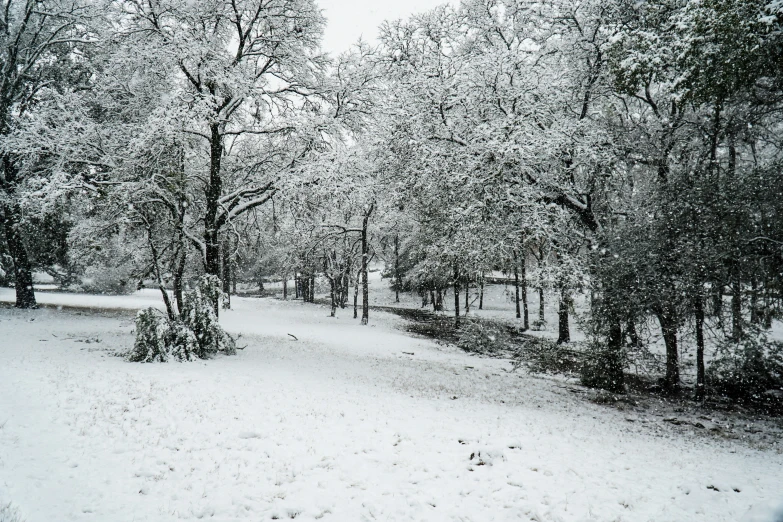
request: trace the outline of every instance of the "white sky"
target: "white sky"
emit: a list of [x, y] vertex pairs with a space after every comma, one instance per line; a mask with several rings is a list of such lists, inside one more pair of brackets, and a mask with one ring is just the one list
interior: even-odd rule
[[[426, 11], [450, 0], [315, 0], [322, 9], [327, 19], [327, 25], [324, 36], [323, 49], [334, 56], [346, 50], [361, 37], [369, 43], [375, 43], [377, 35], [377, 29], [382, 21], [407, 17], [412, 14]], [[456, 0], [451, 1], [456, 4]]]

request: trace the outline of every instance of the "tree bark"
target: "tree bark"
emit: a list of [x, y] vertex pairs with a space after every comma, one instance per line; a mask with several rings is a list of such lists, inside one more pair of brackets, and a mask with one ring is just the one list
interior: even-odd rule
[[398, 303], [400, 302], [399, 297], [400, 288], [401, 284], [401, 279], [399, 263], [399, 236], [398, 233], [395, 237], [395, 302]]
[[704, 319], [703, 296], [698, 291], [694, 303], [696, 340], [697, 348], [697, 380], [695, 392], [695, 396], [697, 400], [704, 399], [706, 381], [705, 383], [704, 342], [704, 335], [703, 331], [704, 323]]
[[458, 266], [455, 262], [454, 267], [454, 271], [453, 290], [454, 294], [455, 314], [455, 327], [459, 328], [460, 324], [460, 315], [459, 311], [460, 307], [459, 300], [459, 273]]
[[544, 290], [541, 286], [538, 291], [539, 295], [539, 322], [543, 324], [545, 321], [545, 301]]
[[286, 300], [287, 300], [288, 289], [287, 280], [287, 276], [284, 275], [283, 278], [283, 299]]
[[514, 250], [513, 257], [514, 282], [515, 292], [515, 302], [516, 318], [521, 319], [520, 296], [519, 273], [517, 259], [517, 255], [516, 250]]
[[570, 296], [565, 288], [562, 288], [560, 294], [558, 316], [558, 335], [557, 344], [570, 343], [569, 311], [570, 303]]
[[661, 328], [666, 349], [666, 371], [664, 379], [664, 389], [670, 393], [676, 393], [679, 389], [680, 385], [678, 355], [677, 327], [674, 315], [671, 310], [663, 309], [657, 314]]
[[8, 155], [2, 157], [4, 178], [2, 187], [7, 202], [2, 205], [2, 223], [5, 233], [6, 241], [14, 266], [16, 307], [29, 309], [37, 307], [33, 284], [32, 268], [28, 253], [21, 235], [21, 227], [22, 217], [20, 205], [14, 201], [18, 172], [16, 166]]
[[470, 286], [470, 281], [468, 277], [466, 277], [465, 292], [465, 314], [463, 315], [467, 316], [469, 312], [470, 306], [470, 298], [469, 294]]
[[523, 330], [529, 330], [529, 311], [527, 291], [526, 268], [526, 261], [524, 251], [521, 257], [521, 262], [519, 265], [521, 268], [521, 289], [523, 309]]
[[483, 271], [480, 275], [479, 304], [479, 310], [483, 310], [484, 288], [484, 276]]
[[732, 337], [736, 343], [742, 338], [743, 323], [742, 314], [742, 295], [741, 297], [742, 288], [740, 272], [738, 267], [734, 267], [732, 274], [732, 297], [731, 301], [732, 319]]
[[218, 123], [211, 123], [210, 128], [210, 163], [209, 182], [205, 191], [205, 203], [206, 207], [204, 221], [205, 265], [206, 273], [220, 277], [220, 248], [218, 240], [219, 234], [217, 219], [219, 207], [219, 201], [222, 189], [221, 165], [223, 150], [223, 137]]
[[368, 225], [370, 216], [374, 208], [374, 203], [369, 206], [365, 213], [363, 218], [361, 238], [362, 258], [362, 313], [361, 324], [364, 325], [368, 324], [369, 314], [369, 300], [368, 277], [369, 246], [368, 243]]
[[231, 290], [230, 263], [230, 249], [227, 241], [223, 243], [221, 250], [222, 250], [222, 289], [225, 296], [223, 306], [226, 309], [230, 309], [231, 305], [230, 300]]
[[358, 299], [359, 289], [361, 277], [361, 271], [357, 276], [355, 284], [355, 288], [353, 302], [353, 317], [355, 320], [358, 316], [357, 309], [358, 311]]

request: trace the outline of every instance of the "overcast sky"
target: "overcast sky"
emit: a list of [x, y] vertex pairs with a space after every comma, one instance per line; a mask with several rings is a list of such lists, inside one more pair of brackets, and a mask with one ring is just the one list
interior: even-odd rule
[[[322, 8], [327, 19], [327, 25], [324, 36], [323, 48], [334, 56], [346, 50], [361, 36], [370, 43], [374, 43], [377, 36], [377, 29], [383, 20], [406, 18], [411, 14], [426, 11], [449, 0], [316, 0], [317, 4]], [[451, 1], [456, 4], [456, 0]]]

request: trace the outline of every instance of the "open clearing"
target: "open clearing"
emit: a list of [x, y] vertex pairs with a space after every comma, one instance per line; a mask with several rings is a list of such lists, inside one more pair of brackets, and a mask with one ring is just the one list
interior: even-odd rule
[[[783, 497], [783, 456], [779, 450], [753, 448], [749, 444], [686, 433], [639, 416], [586, 402], [570, 392], [564, 381], [511, 372], [508, 360], [478, 358], [404, 333], [396, 317], [374, 311], [370, 326], [361, 327], [346, 309], [331, 319], [325, 307], [269, 299], [233, 298], [234, 310], [223, 312], [221, 321], [231, 334], [241, 334], [239, 355], [195, 363], [133, 364], [113, 355], [132, 346], [133, 309], [160, 301], [149, 291], [124, 298], [41, 293], [39, 302], [110, 309], [104, 312], [48, 309], [27, 312], [0, 307], [0, 503], [12, 501], [26, 522], [62, 521], [261, 520], [281, 519], [350, 521], [354, 520], [723, 521], [752, 520]], [[12, 300], [12, 291], [1, 289], [0, 300]]]

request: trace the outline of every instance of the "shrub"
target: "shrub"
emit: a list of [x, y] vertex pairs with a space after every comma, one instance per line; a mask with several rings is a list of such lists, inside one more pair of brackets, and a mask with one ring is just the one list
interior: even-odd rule
[[522, 347], [517, 353], [518, 366], [523, 362], [527, 363], [527, 368], [530, 373], [551, 374], [572, 374], [577, 371], [581, 363], [581, 353], [573, 349], [544, 338], [528, 337]]
[[490, 355], [495, 355], [500, 352], [513, 349], [513, 342], [510, 334], [505, 326], [488, 321], [472, 320], [465, 322], [459, 331], [456, 345], [467, 352]]
[[220, 287], [220, 281], [216, 276], [207, 275], [200, 278], [195, 289], [187, 292], [183, 297], [183, 307], [181, 314], [183, 323], [195, 336], [198, 348], [195, 352], [198, 358], [206, 358], [219, 352], [234, 354], [236, 350], [235, 341], [222, 328], [219, 324], [214, 304], [221, 302], [222, 294]]
[[133, 362], [164, 362], [168, 360], [169, 348], [166, 343], [168, 327], [167, 319], [157, 310], [153, 308], [139, 311], [135, 320], [136, 332], [136, 338], [134, 343], [134, 347], [128, 358]]
[[86, 270], [80, 285], [81, 290], [87, 293], [100, 294], [120, 295], [131, 293], [136, 289], [135, 282], [131, 276], [130, 269], [123, 267], [112, 267], [92, 268]]
[[625, 365], [625, 353], [610, 349], [605, 343], [596, 340], [588, 343], [588, 349], [583, 355], [580, 371], [580, 379], [582, 384], [588, 387], [602, 389], [618, 393], [624, 392], [624, 379], [623, 372]]
[[196, 288], [185, 293], [183, 297], [183, 308], [179, 317], [171, 319], [158, 310], [151, 308], [139, 312], [136, 319], [136, 338], [133, 349], [129, 355], [129, 360], [133, 362], [165, 362], [172, 358], [179, 361], [186, 361], [209, 358], [219, 352], [231, 355], [236, 353], [235, 340], [220, 326], [215, 309], [215, 305], [221, 297], [218, 278], [211, 276], [205, 276], [200, 279]]
[[766, 406], [780, 406], [783, 401], [783, 343], [769, 340], [764, 332], [760, 330], [748, 331], [741, 341], [737, 342], [727, 339], [718, 345], [716, 358], [712, 362], [707, 371], [707, 382], [713, 392], [734, 400]]
[[0, 503], [0, 522], [23, 522], [21, 516], [16, 508], [10, 503]]

